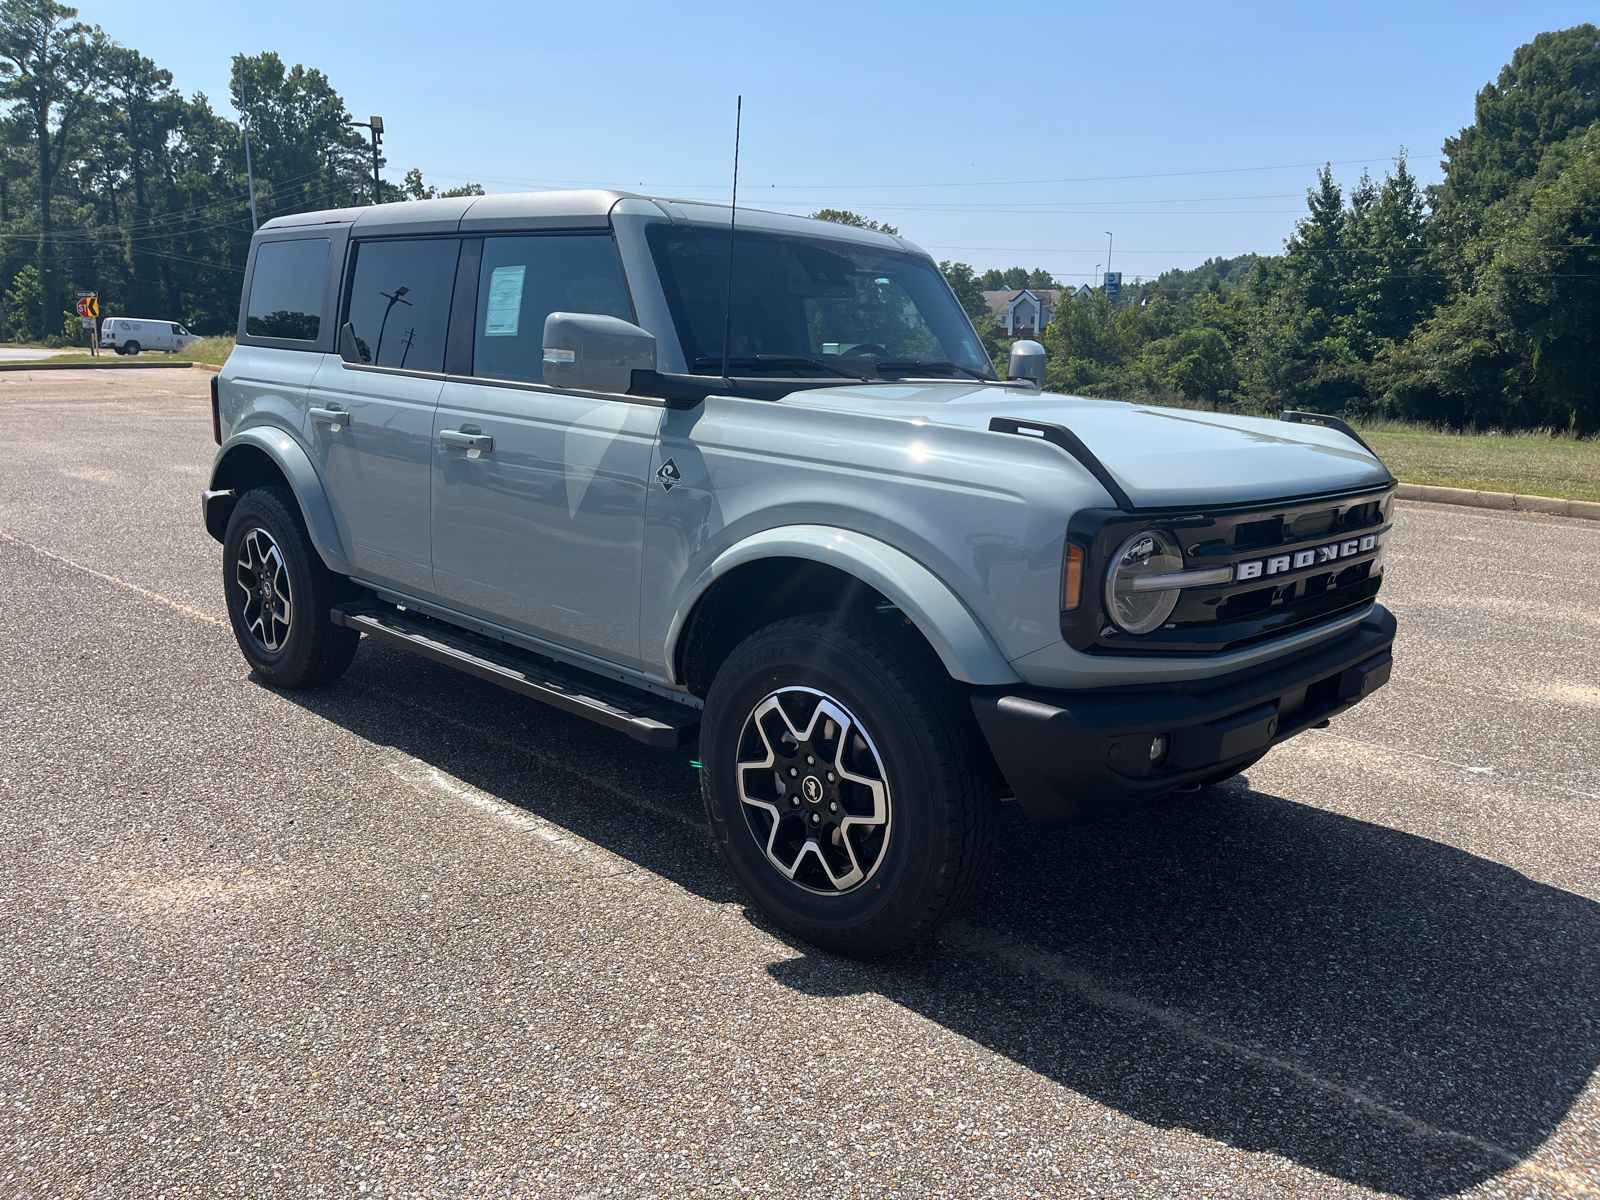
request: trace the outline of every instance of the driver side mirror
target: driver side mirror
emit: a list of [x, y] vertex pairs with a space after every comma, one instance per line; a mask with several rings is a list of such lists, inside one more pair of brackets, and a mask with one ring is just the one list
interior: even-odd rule
[[632, 385], [633, 371], [656, 369], [656, 338], [644, 329], [618, 318], [595, 314], [553, 312], [545, 320], [542, 345], [544, 381], [548, 386], [625, 394]]
[[1008, 379], [1029, 379], [1036, 389], [1042, 391], [1045, 385], [1046, 371], [1046, 350], [1039, 342], [1028, 340], [1017, 340], [1011, 348], [1007, 375]]

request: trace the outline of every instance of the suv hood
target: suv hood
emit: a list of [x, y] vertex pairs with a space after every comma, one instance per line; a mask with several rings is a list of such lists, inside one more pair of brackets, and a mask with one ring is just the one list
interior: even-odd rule
[[834, 388], [792, 392], [780, 404], [988, 431], [992, 417], [1061, 424], [1079, 437], [1108, 469], [1138, 507], [1183, 507], [1238, 504], [1331, 493], [1389, 484], [1394, 477], [1375, 456], [1338, 430], [1313, 425], [1045, 393], [1024, 392], [994, 386], [936, 383]]

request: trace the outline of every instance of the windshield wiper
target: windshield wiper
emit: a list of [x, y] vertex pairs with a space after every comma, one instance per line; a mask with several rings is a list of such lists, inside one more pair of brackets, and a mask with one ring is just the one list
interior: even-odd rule
[[[864, 381], [872, 380], [871, 376], [846, 369], [821, 359], [801, 356], [773, 355], [758, 355], [753, 358], [735, 358], [728, 360], [729, 370], [736, 367], [786, 369], [793, 371], [801, 367], [811, 367], [846, 378]], [[694, 367], [698, 370], [711, 369], [720, 374], [723, 362], [722, 358], [701, 357], [694, 360]]]
[[983, 382], [999, 382], [996, 378], [964, 366], [947, 361], [925, 360], [909, 360], [905, 361], [880, 361], [875, 364], [880, 373], [887, 369], [903, 373], [913, 373], [920, 371], [932, 373], [941, 372], [953, 374], [959, 372]]

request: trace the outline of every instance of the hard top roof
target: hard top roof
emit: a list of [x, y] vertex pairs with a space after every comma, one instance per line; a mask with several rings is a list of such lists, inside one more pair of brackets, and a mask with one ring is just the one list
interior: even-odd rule
[[[275, 217], [261, 226], [262, 234], [322, 226], [349, 226], [357, 236], [410, 233], [485, 232], [551, 228], [603, 228], [609, 225], [613, 210], [635, 215], [657, 215], [675, 224], [727, 226], [729, 206], [698, 200], [680, 200], [605, 189], [572, 189], [398, 202], [382, 205], [325, 210]], [[877, 247], [925, 253], [912, 243], [897, 236], [809, 218], [740, 207], [737, 224], [741, 230], [780, 233], [808, 233]]]

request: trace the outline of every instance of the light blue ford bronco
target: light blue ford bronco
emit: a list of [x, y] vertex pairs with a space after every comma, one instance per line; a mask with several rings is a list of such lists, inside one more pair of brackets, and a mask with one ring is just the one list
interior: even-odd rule
[[1274, 745], [1356, 704], [1389, 678], [1395, 619], [1377, 603], [1395, 480], [1357, 435], [1335, 419], [1291, 412], [1280, 422], [1046, 394], [1041, 347], [1019, 342], [1003, 382], [934, 262], [903, 238], [794, 217], [599, 190], [435, 200], [276, 218], [252, 240], [235, 350], [212, 386], [216, 457], [202, 515], [222, 547], [227, 607], [244, 657], [264, 682], [289, 689], [328, 683], [345, 671], [365, 634], [665, 748], [697, 741], [710, 829], [732, 873], [776, 924], [824, 948], [884, 954], [927, 934], [954, 913], [983, 874], [998, 802], [1011, 798], [1035, 822], [1073, 824], [1239, 773]]

